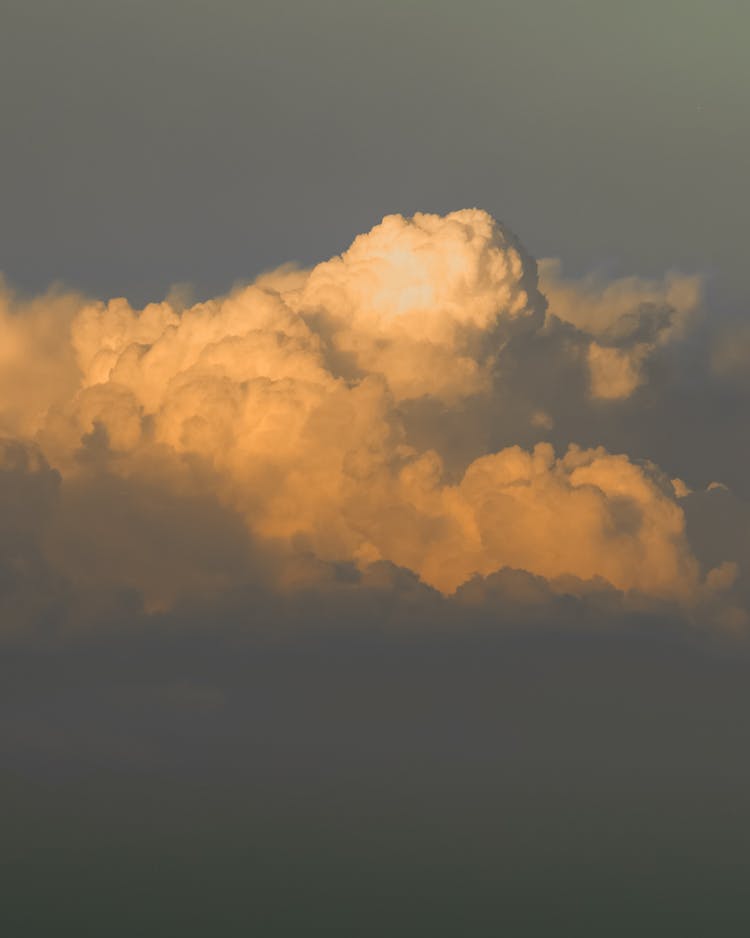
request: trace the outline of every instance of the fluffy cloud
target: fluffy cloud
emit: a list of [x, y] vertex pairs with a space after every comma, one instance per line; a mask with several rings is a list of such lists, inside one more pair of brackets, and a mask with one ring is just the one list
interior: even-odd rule
[[395, 398], [416, 398], [427, 394], [449, 400], [489, 389], [492, 366], [508, 334], [517, 329], [537, 327], [543, 319], [545, 303], [538, 290], [535, 264], [511, 233], [480, 210], [463, 210], [443, 217], [419, 213], [409, 220], [393, 214], [366, 234], [359, 236], [344, 254], [314, 268], [298, 295], [289, 296], [290, 303], [308, 317], [317, 314], [336, 351], [349, 356], [361, 373], [384, 375]]
[[[0, 364], [5, 434], [25, 439], [22, 450], [59, 483], [39, 549], [45, 567], [77, 588], [134, 590], [151, 609], [168, 608], [186, 591], [219, 593], [254, 576], [280, 589], [327, 582], [339, 569], [370, 578], [376, 570], [399, 568], [446, 595], [506, 568], [545, 580], [551, 592], [586, 592], [585, 582], [693, 607], [731, 583], [729, 568], [699, 563], [686, 532], [681, 483], [673, 485], [654, 465], [597, 447], [507, 444], [494, 451], [482, 443], [520, 411], [538, 437], [553, 428], [553, 412], [580, 376], [599, 400], [626, 398], [645, 379], [643, 364], [655, 347], [677, 337], [699, 301], [697, 280], [673, 275], [660, 284], [631, 279], [608, 285], [564, 282], [557, 267], [545, 262], [539, 291], [535, 264], [509, 232], [479, 209], [445, 215], [389, 216], [342, 254], [306, 272], [283, 267], [230, 294], [185, 308], [170, 300], [135, 310], [122, 298], [103, 303], [55, 293], [13, 310], [6, 294], [0, 324], [8, 338]], [[472, 421], [480, 430], [457, 462], [449, 430], [457, 421]], [[526, 377], [510, 394], [509, 375]], [[558, 363], [538, 371], [538, 360]]]
[[84, 303], [82, 297], [55, 288], [38, 298], [26, 299], [14, 294], [0, 275], [0, 434], [11, 437], [33, 435], [41, 426], [52, 403], [66, 400], [75, 394], [79, 380], [75, 358], [69, 336], [71, 322]]
[[701, 278], [671, 272], [660, 281], [629, 277], [607, 282], [593, 275], [576, 280], [564, 279], [559, 261], [552, 259], [540, 261], [541, 288], [549, 300], [552, 314], [588, 337], [587, 361], [589, 366], [591, 395], [601, 399], [621, 399], [629, 397], [645, 380], [644, 365], [656, 348], [673, 340], [682, 334], [699, 307], [702, 293]]

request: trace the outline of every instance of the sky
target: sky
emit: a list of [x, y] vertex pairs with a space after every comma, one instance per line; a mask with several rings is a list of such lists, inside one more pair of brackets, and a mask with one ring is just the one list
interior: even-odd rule
[[4, 5], [0, 65], [3, 124], [3, 256], [5, 273], [16, 284], [35, 291], [56, 279], [103, 296], [126, 295], [140, 303], [164, 295], [173, 282], [188, 281], [209, 296], [286, 259], [310, 265], [337, 252], [389, 212], [448, 211], [477, 205], [509, 224], [535, 256], [559, 256], [574, 274], [597, 268], [653, 276], [672, 268], [706, 273], [726, 310], [746, 309], [748, 294], [744, 273], [744, 185], [750, 132], [743, 111], [750, 83], [743, 49], [750, 13], [741, 0], [605, 3], [594, 0], [452, 3], [441, 0], [277, 2], [134, 2], [123, 5], [76, 0], [66, 4], [9, 0]]
[[750, 10], [743, 2], [362, 2], [6, 2], [0, 14], [0, 661], [0, 786], [5, 804], [2, 913], [16, 934], [421, 934], [746, 935], [750, 573], [750, 329], [744, 207], [750, 130], [744, 111], [750, 82], [745, 46]]

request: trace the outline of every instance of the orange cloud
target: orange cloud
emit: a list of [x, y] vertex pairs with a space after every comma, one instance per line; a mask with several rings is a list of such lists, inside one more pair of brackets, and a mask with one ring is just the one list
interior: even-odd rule
[[[418, 399], [434, 402], [438, 420], [460, 401], [495, 395], [494, 374], [507, 367], [513, 338], [543, 329], [546, 303], [537, 287], [536, 266], [509, 232], [476, 208], [446, 215], [389, 216], [341, 255], [306, 271], [283, 268], [225, 296], [184, 308], [167, 300], [135, 311], [123, 298], [104, 303], [49, 296], [17, 314], [0, 307], [0, 327], [8, 337], [0, 364], [7, 432], [34, 439], [80, 507], [88, 487], [115, 492], [118, 486], [96, 482], [97, 459], [104, 460], [108, 480], [119, 479], [138, 510], [128, 515], [127, 541], [135, 552], [143, 503], [135, 493], [182, 492], [188, 502], [208, 493], [252, 535], [292, 552], [304, 551], [321, 561], [367, 566], [382, 559], [412, 571], [424, 582], [448, 594], [473, 577], [508, 567], [546, 578], [604, 579], [620, 590], [689, 603], [708, 588], [686, 537], [684, 516], [672, 485], [654, 468], [596, 448], [555, 453], [551, 444], [476, 453], [456, 479], [444, 470], [448, 452], [419, 444], [413, 423], [404, 420], [404, 403]], [[643, 380], [639, 363], [695, 305], [698, 287], [691, 279], [669, 278], [661, 285], [629, 280], [603, 289], [561, 283], [558, 270], [548, 265], [542, 271], [551, 314], [568, 321], [587, 342], [592, 394], [602, 399], [626, 397]], [[101, 557], [134, 571], [128, 582], [163, 604], [179, 593], [179, 568], [151, 553], [140, 567], [103, 542], [117, 538], [117, 512], [95, 532], [102, 549], [86, 562], [104, 580]], [[45, 371], [55, 349], [57, 363], [27, 401], [23, 384], [12, 383], [27, 358], [33, 375]], [[59, 561], [70, 570], [75, 512], [69, 512], [65, 536], [55, 535]], [[673, 312], [655, 320], [643, 303], [667, 303]], [[550, 430], [553, 418], [534, 408], [535, 426]], [[200, 580], [193, 554], [184, 566], [191, 580]], [[225, 582], [212, 565], [206, 582]], [[713, 573], [708, 582], [719, 588], [727, 578]]]

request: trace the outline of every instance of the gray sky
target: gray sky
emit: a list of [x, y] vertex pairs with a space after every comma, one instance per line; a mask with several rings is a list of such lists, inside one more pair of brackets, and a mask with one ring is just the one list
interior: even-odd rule
[[[388, 213], [482, 207], [506, 223], [537, 257], [559, 256], [567, 273], [662, 276], [672, 268], [707, 276], [710, 312], [682, 337], [682, 311], [659, 282], [623, 308], [576, 281], [569, 307], [590, 306], [612, 322], [589, 332], [575, 316], [548, 316], [534, 289], [506, 316], [519, 284], [500, 228], [484, 254], [437, 234], [421, 242], [404, 222], [397, 245], [427, 245], [427, 266], [403, 282], [397, 255], [379, 281], [376, 247], [291, 294], [248, 290], [176, 323], [167, 309], [142, 320], [117, 303], [105, 315], [64, 294], [14, 306], [0, 283], [0, 800], [5, 810], [0, 932], [15, 936], [388, 936], [747, 935], [750, 660], [750, 390], [746, 221], [750, 85], [748, 0], [36, 0], [1, 0], [0, 18], [0, 267], [11, 284], [33, 293], [55, 282], [142, 304], [189, 280], [204, 297], [291, 259], [307, 265], [339, 252]], [[481, 530], [500, 568], [439, 594], [422, 575], [422, 560], [445, 533]], [[417, 303], [392, 332], [357, 299], [362, 281], [395, 290]], [[497, 318], [464, 329], [454, 312], [480, 313], [489, 256]], [[487, 389], [440, 395], [457, 362], [487, 380]], [[434, 505], [455, 505], [459, 474], [475, 466], [459, 520]], [[603, 395], [592, 391], [596, 362], [605, 373], [633, 387]], [[432, 341], [408, 330], [416, 314], [442, 314]], [[447, 571], [475, 546], [446, 538]], [[617, 590], [598, 570], [622, 550]], [[429, 389], [397, 397], [398, 381], [418, 375]], [[269, 505], [289, 527], [289, 537], [263, 527]], [[600, 450], [561, 462], [570, 442]], [[426, 285], [435, 311], [416, 302]], [[361, 532], [387, 546], [379, 557]]]
[[15, 284], [35, 290], [55, 279], [102, 294], [126, 294], [138, 302], [163, 294], [172, 281], [193, 281], [201, 294], [226, 289], [234, 280], [287, 260], [310, 262], [337, 252], [389, 211], [445, 210], [474, 205], [486, 208], [512, 226], [535, 255], [559, 255], [573, 273], [599, 266], [611, 272], [655, 274], [672, 267], [707, 272], [716, 308], [744, 309], [750, 293], [745, 283], [744, 231], [750, 126], [746, 118], [750, 73], [745, 46], [750, 24], [750, 6], [738, 0], [657, 0], [619, 4], [590, 0], [509, 0], [486, 2], [324, 0], [132, 2], [7, 0], [0, 15], [0, 111], [3, 115], [0, 267]]

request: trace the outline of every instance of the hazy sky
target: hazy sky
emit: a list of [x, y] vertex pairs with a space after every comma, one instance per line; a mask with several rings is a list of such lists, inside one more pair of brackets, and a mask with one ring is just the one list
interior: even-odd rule
[[3, 115], [1, 265], [13, 283], [36, 289], [54, 279], [104, 295], [125, 294], [138, 302], [165, 293], [171, 282], [189, 280], [209, 294], [284, 260], [317, 261], [339, 251], [388, 212], [444, 211], [477, 205], [507, 222], [536, 256], [558, 255], [574, 273], [600, 266], [621, 273], [659, 274], [672, 267], [710, 273], [721, 306], [747, 308], [745, 213], [750, 131], [746, 110], [750, 80], [745, 44], [750, 25], [750, 7], [741, 0], [659, 0], [614, 3], [597, 0], [471, 0], [460, 4], [443, 0], [306, 0], [98, 2], [91, 0], [5, 0], [0, 31], [0, 111]]
[[750, 705], [750, 294], [746, 257], [750, 4], [725, 0], [493, 0], [234, 0], [4, 0], [0, 9], [0, 495], [0, 928], [3, 935], [181, 936], [427, 936], [746, 936], [750, 834], [747, 716]]

